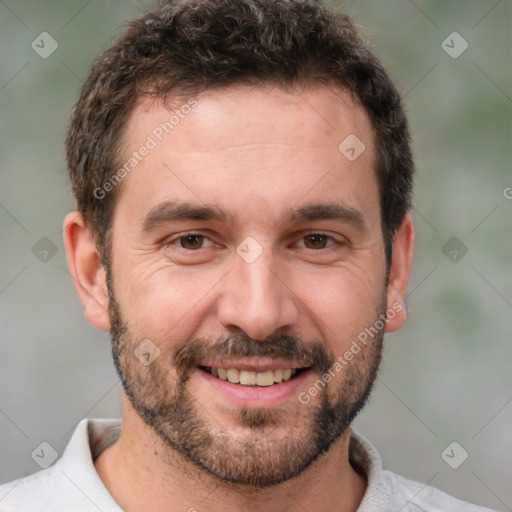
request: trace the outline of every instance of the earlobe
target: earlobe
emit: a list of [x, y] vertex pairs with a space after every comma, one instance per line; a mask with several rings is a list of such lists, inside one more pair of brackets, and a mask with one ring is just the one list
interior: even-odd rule
[[68, 265], [76, 290], [84, 308], [84, 313], [89, 323], [102, 330], [110, 330], [110, 318], [108, 308], [109, 304], [105, 270], [103, 266], [90, 229], [86, 225], [82, 215], [75, 211], [68, 214], [64, 221], [64, 241]]
[[389, 314], [385, 330], [387, 332], [392, 332], [401, 328], [405, 322], [406, 314], [405, 298], [407, 293], [407, 289], [412, 263], [414, 244], [414, 230], [411, 215], [408, 213], [395, 235], [393, 242], [393, 248], [388, 287], [387, 288], [387, 311], [393, 310], [393, 315]]

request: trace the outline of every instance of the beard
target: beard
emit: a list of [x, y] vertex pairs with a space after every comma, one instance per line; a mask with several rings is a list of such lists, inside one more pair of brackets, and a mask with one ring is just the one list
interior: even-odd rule
[[[125, 393], [137, 414], [171, 450], [220, 481], [250, 488], [263, 488], [279, 484], [299, 475], [331, 448], [349, 426], [366, 403], [376, 379], [381, 359], [384, 331], [380, 329], [371, 342], [332, 380], [318, 389], [317, 399], [305, 404], [297, 400], [278, 408], [241, 408], [222, 411], [235, 424], [236, 428], [226, 426], [208, 412], [200, 397], [194, 396], [189, 389], [189, 373], [203, 360], [225, 357], [269, 357], [299, 361], [318, 376], [317, 383], [332, 368], [336, 360], [334, 355], [320, 340], [304, 341], [294, 336], [283, 334], [274, 334], [261, 341], [239, 334], [217, 339], [190, 339], [179, 345], [172, 354], [163, 350], [151, 365], [146, 366], [134, 356], [134, 351], [144, 337], [134, 335], [121, 313], [113, 292], [112, 284], [107, 276], [113, 360]], [[376, 310], [375, 321], [385, 310], [385, 299]]]

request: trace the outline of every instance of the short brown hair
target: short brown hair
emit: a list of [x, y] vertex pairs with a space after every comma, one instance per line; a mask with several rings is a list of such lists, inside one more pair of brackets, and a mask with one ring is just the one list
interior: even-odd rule
[[126, 32], [96, 59], [84, 84], [72, 117], [66, 141], [67, 162], [77, 206], [95, 235], [98, 248], [103, 257], [108, 256], [111, 222], [119, 186], [100, 200], [94, 191], [113, 176], [121, 160], [123, 130], [138, 98], [145, 96], [163, 98], [195, 95], [207, 89], [243, 84], [271, 84], [287, 90], [296, 87], [306, 88], [317, 84], [335, 84], [351, 92], [354, 99], [368, 114], [375, 132], [376, 148], [376, 172], [379, 185], [383, 236], [389, 263], [393, 236], [409, 210], [414, 169], [408, 125], [399, 94], [385, 70], [347, 16], [331, 9], [318, 0], [166, 0], [131, 23]]

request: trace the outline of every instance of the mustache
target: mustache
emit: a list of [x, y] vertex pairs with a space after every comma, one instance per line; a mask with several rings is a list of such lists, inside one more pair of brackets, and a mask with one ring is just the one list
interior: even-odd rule
[[335, 359], [334, 354], [328, 350], [324, 344], [318, 341], [305, 342], [291, 335], [283, 334], [272, 334], [264, 340], [256, 340], [244, 334], [235, 334], [230, 336], [217, 339], [213, 341], [203, 338], [197, 338], [188, 342], [176, 352], [173, 363], [178, 372], [186, 373], [187, 370], [198, 366], [201, 361], [229, 357], [265, 357], [277, 359], [287, 359], [299, 363], [305, 367], [309, 367], [323, 374], [334, 365]]

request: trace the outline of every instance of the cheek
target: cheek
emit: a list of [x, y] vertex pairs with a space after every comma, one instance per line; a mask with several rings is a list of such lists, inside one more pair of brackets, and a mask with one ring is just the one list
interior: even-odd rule
[[380, 308], [384, 291], [383, 286], [383, 281], [376, 276], [352, 267], [331, 269], [323, 274], [318, 272], [313, 276], [303, 276], [296, 284], [294, 289], [301, 300], [306, 313], [315, 324], [315, 329], [322, 337], [336, 355], [344, 353], [353, 338], [357, 337], [364, 329], [374, 324]]
[[167, 267], [145, 273], [141, 268], [127, 276], [124, 284], [126, 309], [131, 324], [136, 331], [143, 333], [146, 337], [166, 340], [176, 338], [182, 340], [193, 333], [193, 329], [208, 302], [208, 297], [213, 291], [219, 280], [218, 271], [178, 270]]

